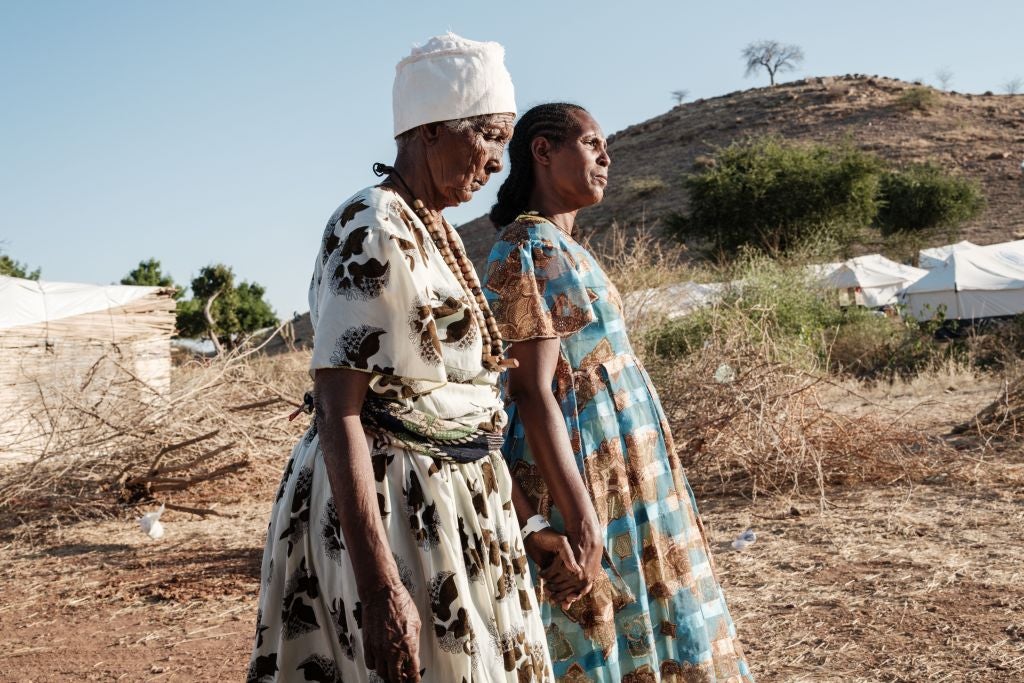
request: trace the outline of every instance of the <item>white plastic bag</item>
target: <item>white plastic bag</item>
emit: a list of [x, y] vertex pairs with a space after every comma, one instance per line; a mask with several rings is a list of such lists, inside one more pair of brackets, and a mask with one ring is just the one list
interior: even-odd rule
[[738, 536], [732, 541], [731, 545], [734, 550], [739, 551], [754, 543], [757, 539], [756, 533], [752, 529], [748, 529]]
[[160, 539], [164, 534], [164, 528], [159, 519], [166, 507], [162, 504], [158, 510], [144, 514], [142, 517], [138, 518], [138, 522], [142, 531], [154, 539]]

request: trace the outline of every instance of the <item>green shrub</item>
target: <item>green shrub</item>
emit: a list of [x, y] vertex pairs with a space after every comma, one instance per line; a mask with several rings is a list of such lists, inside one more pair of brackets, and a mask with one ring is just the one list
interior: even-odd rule
[[823, 351], [823, 331], [837, 326], [847, 314], [819, 285], [815, 284], [802, 266], [781, 263], [758, 252], [746, 251], [730, 271], [721, 273], [722, 278], [734, 281], [718, 304], [697, 310], [684, 317], [653, 327], [644, 336], [644, 345], [648, 353], [664, 359], [684, 357], [699, 351], [713, 336], [726, 337], [748, 345], [773, 345], [773, 355], [803, 365], [816, 365]]
[[[751, 349], [751, 353], [809, 369], [823, 368], [835, 375], [874, 381], [913, 377], [923, 371], [953, 364], [987, 369], [1002, 368], [1024, 357], [1024, 316], [998, 323], [998, 331], [991, 334], [966, 333], [956, 321], [944, 321], [941, 316], [927, 321], [904, 320], [855, 306], [841, 307], [833, 293], [811, 280], [802, 266], [778, 262], [762, 255], [746, 252], [732, 271], [719, 273], [723, 279], [732, 278], [738, 281], [717, 304], [694, 311], [690, 315], [653, 326], [641, 334], [643, 352], [654, 368], [697, 356], [709, 348]], [[940, 328], [946, 333], [943, 340], [935, 337]]]
[[952, 229], [978, 215], [985, 205], [985, 200], [980, 188], [976, 182], [951, 174], [934, 164], [914, 165], [902, 171], [891, 171], [883, 173], [880, 179], [880, 205], [875, 221], [885, 237], [901, 232], [919, 232]]
[[643, 177], [632, 178], [626, 182], [625, 187], [627, 191], [637, 196], [645, 197], [666, 187], [666, 183], [660, 178], [656, 176], [645, 176]]
[[899, 344], [903, 331], [898, 324], [886, 317], [870, 316], [858, 316], [839, 326], [825, 338], [828, 344], [827, 361], [829, 370], [836, 374], [845, 374], [861, 377], [871, 377], [888, 364], [892, 352]]
[[772, 253], [786, 252], [807, 240], [827, 236], [843, 244], [859, 226], [869, 224], [877, 213], [876, 196], [881, 165], [877, 158], [849, 146], [801, 145], [790, 144], [768, 136], [734, 144], [719, 153], [715, 164], [701, 173], [688, 175], [685, 181], [690, 200], [690, 214], [673, 214], [667, 221], [669, 231], [680, 239], [695, 238], [709, 243], [718, 251], [731, 255], [747, 245]]
[[897, 101], [897, 106], [903, 110], [928, 112], [937, 106], [939, 102], [939, 98], [936, 92], [930, 88], [922, 86], [917, 86], [904, 91]]

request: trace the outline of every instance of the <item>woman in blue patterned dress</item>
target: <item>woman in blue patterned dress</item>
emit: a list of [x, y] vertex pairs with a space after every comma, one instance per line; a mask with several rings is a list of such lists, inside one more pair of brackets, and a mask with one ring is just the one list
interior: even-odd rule
[[[508, 370], [505, 387], [509, 424], [503, 451], [521, 492], [516, 502], [520, 521], [541, 514], [551, 526], [532, 518], [525, 528], [527, 552], [539, 565], [545, 601], [541, 608], [557, 680], [579, 682], [706, 681], [744, 683], [752, 679], [715, 573], [706, 534], [697, 514], [695, 500], [674, 452], [670, 431], [655, 389], [628, 341], [619, 294], [598, 263], [571, 235], [577, 210], [602, 200], [611, 163], [600, 127], [584, 109], [567, 103], [536, 106], [518, 121], [509, 149], [512, 173], [501, 188], [490, 218], [498, 226], [505, 226], [490, 255], [483, 289], [518, 368]], [[564, 490], [589, 490], [595, 515], [566, 519], [556, 505]], [[577, 555], [573, 568], [538, 546], [552, 547], [552, 533], [564, 533]]]

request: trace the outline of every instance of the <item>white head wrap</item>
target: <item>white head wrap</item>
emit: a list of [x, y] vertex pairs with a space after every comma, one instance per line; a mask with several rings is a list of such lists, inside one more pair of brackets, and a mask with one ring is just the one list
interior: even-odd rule
[[504, 48], [496, 42], [479, 42], [466, 39], [450, 32], [445, 35], [432, 37], [425, 45], [414, 47], [410, 55], [397, 64], [393, 91], [394, 131], [395, 136], [422, 124], [496, 113], [516, 113], [514, 90], [511, 77], [504, 65]]

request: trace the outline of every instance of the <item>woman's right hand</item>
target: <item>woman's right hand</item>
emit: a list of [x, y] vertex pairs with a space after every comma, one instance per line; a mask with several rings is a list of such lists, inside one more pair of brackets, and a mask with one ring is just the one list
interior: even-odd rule
[[378, 590], [365, 601], [362, 607], [362, 614], [365, 663], [368, 669], [375, 670], [387, 683], [418, 683], [420, 678], [419, 641], [421, 623], [416, 605], [404, 585], [397, 583]]
[[602, 563], [605, 548], [602, 530], [599, 521], [595, 520], [586, 520], [568, 530], [569, 539], [577, 562], [582, 568], [584, 576], [591, 585], [593, 581], [603, 570]]
[[587, 525], [574, 539], [548, 528], [531, 534], [525, 541], [527, 553], [541, 569], [539, 575], [545, 582], [545, 589], [551, 600], [566, 609], [574, 602], [592, 590], [594, 580], [603, 569], [601, 563], [604, 549], [603, 540], [597, 528]]

